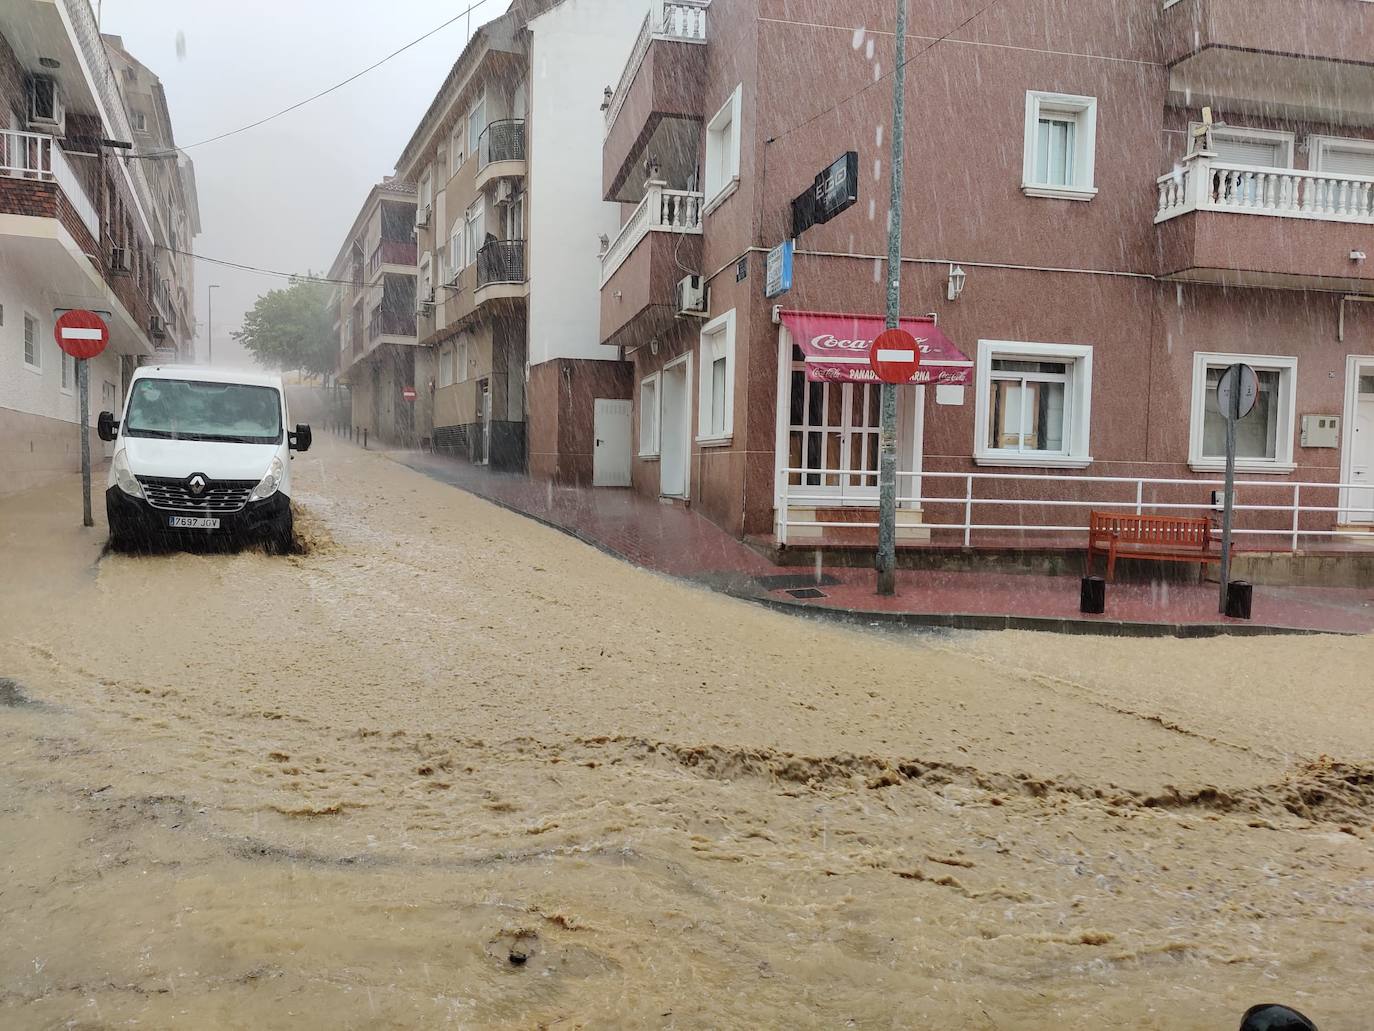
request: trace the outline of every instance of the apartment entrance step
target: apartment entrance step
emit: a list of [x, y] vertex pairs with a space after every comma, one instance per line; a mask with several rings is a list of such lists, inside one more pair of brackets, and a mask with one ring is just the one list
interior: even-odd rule
[[[798, 545], [821, 541], [840, 545], [851, 544], [871, 546], [876, 538], [876, 531], [872, 525], [878, 521], [878, 510], [875, 506], [811, 507], [789, 506], [787, 516], [789, 542]], [[930, 530], [923, 525], [923, 514], [921, 508], [898, 508], [896, 515], [896, 540], [898, 544], [917, 544], [930, 542]], [[797, 525], [799, 523], [826, 523], [859, 524], [852, 527]]]

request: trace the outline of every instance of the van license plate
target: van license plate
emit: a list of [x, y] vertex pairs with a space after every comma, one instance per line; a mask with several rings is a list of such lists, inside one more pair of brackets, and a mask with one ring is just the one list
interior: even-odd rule
[[185, 529], [220, 529], [220, 522], [219, 518], [200, 517], [172, 516], [168, 520], [170, 528]]

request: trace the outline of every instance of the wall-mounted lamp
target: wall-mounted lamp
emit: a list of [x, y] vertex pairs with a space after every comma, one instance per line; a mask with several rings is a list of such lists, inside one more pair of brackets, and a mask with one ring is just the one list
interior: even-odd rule
[[963, 290], [967, 277], [965, 271], [959, 266], [951, 263], [949, 267], [947, 290], [948, 300], [953, 301], [959, 297]]
[[607, 111], [611, 105], [613, 97], [613, 91], [609, 85], [604, 88], [603, 95], [603, 100], [599, 108], [603, 112]]
[[1352, 250], [1349, 255], [1350, 261], [1356, 263], [1360, 263], [1366, 260], [1366, 253], [1359, 250]]
[[598, 255], [603, 256], [607, 253], [610, 241], [607, 234], [603, 233], [599, 235], [599, 246]]

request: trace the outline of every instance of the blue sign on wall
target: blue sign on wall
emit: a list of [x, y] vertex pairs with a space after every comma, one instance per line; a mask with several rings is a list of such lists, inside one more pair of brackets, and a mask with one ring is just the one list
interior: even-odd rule
[[775, 297], [791, 289], [793, 277], [793, 262], [795, 241], [789, 240], [771, 249], [768, 253], [765, 292], [767, 298]]

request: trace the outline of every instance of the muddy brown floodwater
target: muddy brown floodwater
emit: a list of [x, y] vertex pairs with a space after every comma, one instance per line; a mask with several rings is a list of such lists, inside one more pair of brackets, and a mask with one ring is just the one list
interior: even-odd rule
[[326, 440], [295, 466], [313, 550], [283, 559], [256, 553], [100, 557], [103, 530], [81, 531], [74, 483], [0, 500], [0, 1025], [9, 1028], [739, 1027], [1231, 1029], [1252, 1002], [1288, 1001], [1328, 1030], [1371, 1028], [1374, 990], [1374, 639], [1317, 637], [1202, 641], [1122, 641], [1023, 634], [880, 636], [770, 612], [644, 572], [388, 461]]

